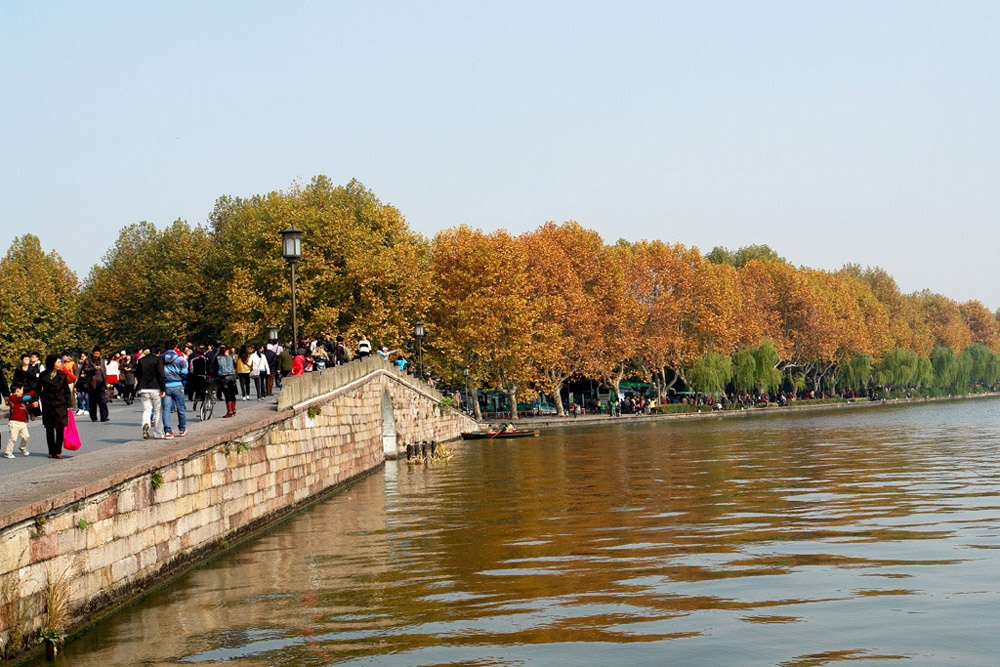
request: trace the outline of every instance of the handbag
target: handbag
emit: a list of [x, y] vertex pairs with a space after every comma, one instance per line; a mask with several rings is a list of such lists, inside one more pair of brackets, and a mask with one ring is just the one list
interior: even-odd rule
[[73, 451], [77, 450], [81, 447], [81, 442], [77, 428], [72, 407], [68, 411], [69, 420], [67, 425], [64, 430], [64, 441], [63, 445], [65, 449]]

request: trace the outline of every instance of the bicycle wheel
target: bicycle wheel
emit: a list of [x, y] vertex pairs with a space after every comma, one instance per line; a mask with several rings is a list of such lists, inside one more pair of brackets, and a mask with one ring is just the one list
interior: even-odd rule
[[207, 421], [213, 416], [215, 401], [214, 396], [208, 393], [202, 402], [200, 410], [200, 416], [202, 421]]

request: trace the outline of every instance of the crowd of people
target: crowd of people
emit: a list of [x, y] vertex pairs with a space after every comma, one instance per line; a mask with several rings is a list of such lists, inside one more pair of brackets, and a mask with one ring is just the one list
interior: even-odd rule
[[[49, 458], [62, 458], [65, 433], [74, 417], [88, 415], [93, 422], [109, 423], [109, 403], [119, 400], [130, 406], [138, 397], [143, 407], [140, 423], [142, 439], [171, 439], [187, 435], [187, 400], [194, 411], [211, 396], [226, 403], [225, 419], [236, 415], [238, 400], [265, 400], [281, 387], [283, 378], [335, 366], [375, 354], [395, 364], [400, 370], [409, 371], [407, 358], [399, 351], [373, 345], [364, 334], [352, 349], [341, 336], [321, 335], [291, 344], [272, 340], [265, 344], [248, 344], [236, 348], [219, 341], [207, 344], [181, 343], [174, 340], [129, 351], [123, 350], [106, 355], [99, 345], [76, 357], [69, 351], [48, 355], [43, 361], [39, 352], [24, 354], [9, 380], [0, 366], [0, 395], [9, 408], [9, 438], [2, 456], [13, 459], [15, 445], [23, 455], [29, 456], [27, 423], [40, 418], [45, 429]], [[171, 421], [176, 413], [176, 432]]]

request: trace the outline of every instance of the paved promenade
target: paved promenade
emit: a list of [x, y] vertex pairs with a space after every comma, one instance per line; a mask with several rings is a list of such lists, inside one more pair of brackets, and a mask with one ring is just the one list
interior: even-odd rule
[[[15, 446], [15, 459], [0, 458], [0, 528], [85, 497], [96, 488], [110, 486], [109, 480], [123, 481], [145, 470], [152, 470], [164, 465], [165, 459], [174, 460], [202, 450], [278, 419], [275, 396], [262, 401], [238, 401], [236, 418], [225, 419], [220, 416], [225, 413], [225, 402], [216, 402], [215, 417], [204, 423], [188, 409], [187, 435], [169, 440], [141, 440], [140, 422], [142, 409], [139, 400], [129, 407], [116, 400], [110, 407], [110, 422], [91, 422], [88, 414], [76, 417], [83, 446], [76, 452], [64, 451], [64, 459], [48, 459], [44, 428], [39, 419], [29, 423], [29, 456], [23, 457]], [[5, 416], [0, 426], [3, 430], [3, 442], [6, 447], [8, 436]], [[172, 423], [176, 434], [176, 413]]]

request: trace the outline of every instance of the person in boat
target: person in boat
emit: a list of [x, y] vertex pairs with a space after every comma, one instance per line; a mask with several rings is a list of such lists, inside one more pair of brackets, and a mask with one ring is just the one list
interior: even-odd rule
[[512, 423], [509, 423], [505, 424], [501, 431], [503, 433], [509, 433], [514, 431], [515, 429]]

